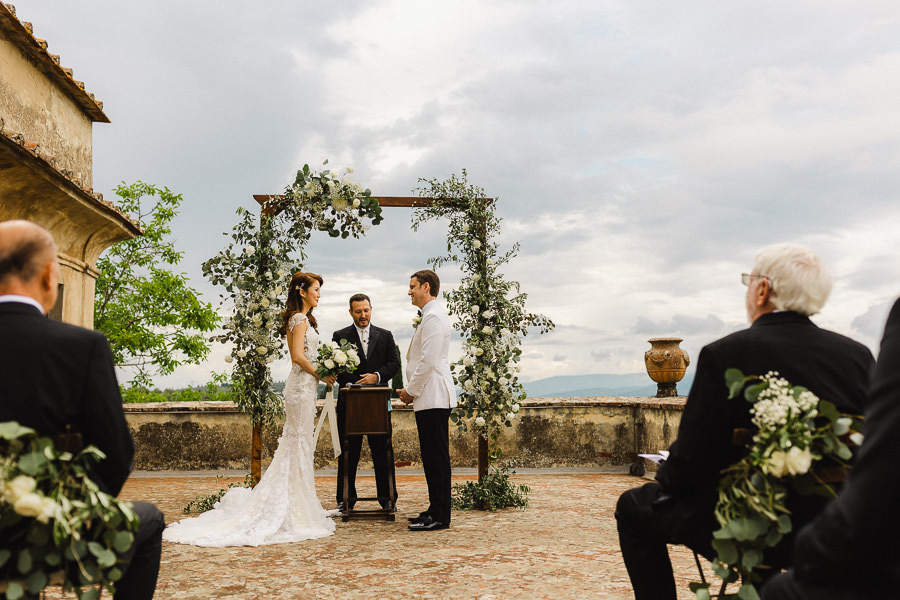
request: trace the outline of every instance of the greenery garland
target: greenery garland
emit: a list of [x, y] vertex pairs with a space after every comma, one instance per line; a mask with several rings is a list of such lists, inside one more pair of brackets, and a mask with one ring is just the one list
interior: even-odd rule
[[118, 558], [132, 546], [139, 522], [129, 503], [122, 502], [100, 490], [90, 476], [91, 466], [106, 457], [97, 447], [88, 446], [76, 454], [58, 451], [49, 438], [37, 436], [36, 431], [13, 422], [0, 423], [0, 562], [0, 579], [9, 582], [5, 596], [8, 600], [40, 597], [41, 592], [50, 582], [51, 575], [62, 572], [64, 589], [75, 592], [80, 599], [99, 599], [102, 588], [114, 592], [116, 583], [123, 575]]
[[[832, 403], [822, 400], [803, 386], [794, 386], [774, 372], [761, 376], [746, 376], [737, 369], [727, 369], [725, 376], [731, 399], [741, 394], [753, 405], [750, 411], [757, 430], [749, 444], [749, 452], [745, 457], [725, 470], [719, 484], [715, 515], [720, 527], [713, 535], [712, 545], [717, 555], [712, 568], [723, 582], [718, 597], [735, 597], [745, 600], [759, 600], [755, 585], [762, 579], [755, 571], [761, 566], [765, 549], [776, 546], [792, 529], [791, 516], [786, 504], [789, 493], [835, 495], [834, 489], [818, 475], [816, 469], [823, 461], [845, 467], [852, 455], [842, 436], [857, 444], [862, 442], [861, 421], [840, 413]], [[710, 600], [710, 583], [693, 582], [690, 587], [699, 600]], [[727, 583], [742, 582], [737, 594], [724, 594]]]
[[460, 405], [450, 418], [464, 431], [470, 426], [490, 440], [496, 441], [501, 426], [510, 427], [526, 395], [518, 379], [522, 337], [526, 335], [529, 327], [538, 327], [541, 334], [553, 330], [554, 324], [548, 317], [525, 311], [526, 296], [517, 282], [506, 280], [499, 269], [518, 254], [519, 244], [501, 254], [497, 240], [501, 220], [495, 213], [496, 202], [486, 197], [484, 189], [467, 183], [467, 172], [463, 168], [461, 177], [453, 175], [445, 181], [423, 180], [429, 185], [417, 189], [418, 195], [435, 198], [431, 205], [416, 208], [413, 217], [413, 229], [432, 219], [443, 218], [448, 222], [447, 255], [428, 259], [435, 268], [456, 261], [465, 274], [458, 288], [444, 293], [450, 313], [456, 317], [455, 327], [463, 337], [465, 355], [452, 365], [454, 378], [461, 391], [459, 397]]
[[[304, 248], [314, 230], [325, 231], [332, 237], [361, 237], [368, 228], [381, 222], [381, 207], [371, 193], [346, 177], [353, 169], [346, 168], [343, 180], [336, 169], [311, 170], [306, 163], [281, 196], [272, 197], [264, 207], [260, 218], [243, 208], [238, 209], [239, 220], [231, 232], [231, 242], [219, 254], [203, 263], [203, 273], [213, 284], [224, 286], [223, 301], [231, 304], [231, 316], [224, 322], [224, 332], [214, 339], [232, 344], [232, 352], [225, 360], [234, 363], [232, 374], [234, 398], [240, 410], [248, 414], [254, 425], [272, 425], [283, 413], [282, 399], [272, 389], [270, 364], [285, 354], [286, 346], [278, 334], [286, 291], [293, 273], [301, 268], [306, 257]], [[299, 254], [299, 264], [291, 256]]]

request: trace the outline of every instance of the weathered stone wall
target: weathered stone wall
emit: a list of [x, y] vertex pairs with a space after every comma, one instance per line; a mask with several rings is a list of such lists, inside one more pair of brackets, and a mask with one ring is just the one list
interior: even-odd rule
[[25, 56], [20, 45], [15, 43], [1, 27], [0, 29], [0, 97], [3, 107], [3, 128], [22, 134], [29, 140], [40, 145], [45, 153], [54, 157], [59, 169], [71, 171], [84, 187], [92, 188], [92, 119], [74, 102], [72, 98], [44, 73], [34, 60]]
[[[515, 460], [520, 467], [604, 467], [631, 464], [639, 453], [655, 452], [668, 447], [674, 439], [685, 399], [611, 398], [536, 398], [526, 400], [512, 427], [503, 430], [499, 442], [504, 458]], [[126, 416], [136, 443], [135, 468], [141, 470], [216, 470], [249, 469], [250, 437], [249, 419], [235, 409], [233, 403], [203, 403], [126, 405]], [[419, 446], [413, 410], [397, 405], [392, 414], [394, 460], [408, 462], [414, 467], [420, 467]], [[475, 467], [477, 463], [476, 439], [471, 432], [463, 433], [450, 424], [451, 463], [456, 467]], [[315, 454], [315, 468], [337, 467], [328, 427], [323, 427]], [[263, 432], [263, 465], [271, 459], [280, 432], [277, 428]], [[364, 442], [360, 468], [372, 468], [368, 448]]]

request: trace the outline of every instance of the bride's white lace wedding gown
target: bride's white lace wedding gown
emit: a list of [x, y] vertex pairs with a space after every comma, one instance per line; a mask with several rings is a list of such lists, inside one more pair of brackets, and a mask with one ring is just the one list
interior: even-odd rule
[[[331, 518], [338, 511], [324, 511], [317, 497], [314, 483], [313, 440], [317, 379], [294, 363], [284, 387], [285, 424], [271, 463], [255, 488], [231, 488], [213, 509], [194, 518], [188, 518], [167, 527], [162, 537], [166, 541], [212, 547], [247, 545], [252, 546], [299, 541], [324, 537], [334, 534], [335, 525]], [[307, 327], [304, 349], [305, 357], [315, 364], [319, 336], [312, 327]], [[290, 330], [306, 320], [306, 316], [296, 312], [287, 324]]]

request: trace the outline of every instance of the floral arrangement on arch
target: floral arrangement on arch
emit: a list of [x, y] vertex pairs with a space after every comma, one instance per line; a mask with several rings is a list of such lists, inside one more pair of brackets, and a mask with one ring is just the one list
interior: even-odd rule
[[[724, 592], [728, 583], [740, 581], [741, 587], [735, 596], [744, 600], [755, 600], [759, 598], [755, 585], [761, 579], [754, 571], [762, 562], [765, 549], [777, 545], [792, 528], [790, 512], [786, 506], [789, 490], [803, 494], [836, 494], [834, 490], [817, 470], [822, 464], [833, 464], [844, 470], [852, 454], [845, 440], [856, 445], [862, 442], [859, 420], [840, 413], [832, 403], [820, 399], [805, 387], [792, 385], [775, 371], [761, 376], [745, 376], [739, 369], [727, 369], [725, 376], [731, 399], [743, 392], [745, 399], [753, 405], [750, 411], [756, 431], [748, 444], [749, 452], [743, 459], [723, 471], [719, 486], [715, 515], [720, 527], [714, 534], [712, 545], [717, 555], [712, 567], [723, 582], [718, 597], [727, 597]], [[710, 583], [691, 583], [698, 600], [708, 600]]]
[[139, 520], [128, 504], [102, 492], [89, 475], [93, 464], [106, 456], [95, 447], [90, 445], [77, 453], [57, 451], [50, 438], [38, 436], [36, 432], [15, 422], [2, 422], [0, 426], [0, 579], [8, 582], [5, 598], [38, 598], [45, 587], [61, 576], [64, 589], [72, 591], [81, 599], [100, 598], [102, 588], [114, 592], [116, 582], [124, 575], [118, 563], [118, 555], [128, 550], [133, 543]]
[[[282, 195], [270, 198], [259, 217], [244, 208], [238, 208], [239, 220], [230, 234], [231, 242], [215, 256], [203, 263], [203, 273], [213, 284], [224, 286], [223, 301], [231, 304], [229, 317], [224, 321], [224, 332], [215, 339], [233, 346], [226, 361], [234, 364], [232, 375], [235, 402], [241, 411], [249, 414], [254, 425], [271, 425], [283, 412], [282, 399], [272, 389], [270, 364], [285, 354], [288, 348], [278, 334], [286, 291], [293, 273], [300, 268], [306, 257], [304, 248], [314, 230], [325, 231], [332, 237], [360, 237], [369, 227], [367, 221], [374, 225], [381, 221], [381, 207], [371, 193], [346, 177], [340, 178], [337, 170], [326, 168], [321, 171], [312, 171], [306, 163]], [[345, 175], [352, 173], [352, 168], [346, 168]]]
[[450, 416], [464, 431], [471, 424], [492, 440], [496, 440], [501, 426], [510, 426], [526, 394], [518, 380], [521, 355], [521, 338], [526, 335], [529, 327], [538, 327], [543, 334], [555, 326], [546, 316], [528, 313], [525, 307], [526, 294], [521, 292], [517, 282], [507, 281], [499, 269], [517, 255], [519, 244], [501, 254], [496, 239], [499, 235], [501, 219], [495, 215], [495, 201], [486, 197], [484, 189], [468, 184], [466, 170], [462, 169], [462, 177], [452, 176], [447, 181], [425, 180], [429, 187], [418, 188], [419, 195], [435, 198], [433, 205], [416, 208], [413, 220], [413, 230], [430, 219], [443, 218], [448, 222], [448, 254], [428, 261], [437, 268], [449, 262], [458, 262], [465, 275], [458, 288], [444, 293], [450, 313], [457, 317], [454, 325], [464, 340], [464, 356], [451, 365], [456, 383], [461, 388], [459, 409]]

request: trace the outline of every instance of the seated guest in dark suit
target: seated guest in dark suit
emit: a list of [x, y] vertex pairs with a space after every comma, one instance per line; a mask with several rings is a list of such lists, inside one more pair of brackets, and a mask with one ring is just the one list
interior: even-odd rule
[[[370, 298], [364, 294], [355, 294], [349, 300], [352, 325], [334, 332], [332, 340], [339, 342], [342, 338], [354, 344], [359, 350], [360, 364], [354, 372], [340, 374], [337, 381], [342, 388], [350, 384], [391, 386], [391, 379], [400, 369], [399, 354], [391, 332], [371, 324], [372, 308]], [[339, 399], [336, 407], [339, 433], [341, 440], [342, 452], [338, 459], [337, 490], [338, 509], [343, 510], [344, 461], [348, 461], [349, 485], [349, 508], [353, 508], [357, 497], [355, 479], [362, 446], [362, 436], [350, 436], [348, 447], [344, 446], [346, 407], [345, 402]], [[367, 435], [375, 474], [377, 495], [384, 509], [388, 509], [397, 499], [396, 489], [393, 500], [389, 498], [390, 465], [386, 459], [387, 435]]]
[[[746, 309], [751, 326], [704, 347], [699, 355], [695, 377], [669, 457], [659, 470], [655, 482], [624, 492], [615, 508], [621, 549], [637, 600], [676, 599], [675, 583], [666, 543], [684, 544], [711, 559], [715, 555], [711, 547], [712, 532], [718, 528], [714, 515], [720, 471], [740, 459], [747, 450], [731, 444], [733, 429], [751, 427], [750, 404], [740, 397], [729, 400], [724, 375], [727, 368], [737, 368], [747, 375], [763, 375], [774, 370], [794, 385], [804, 386], [845, 413], [862, 414], [866, 390], [874, 360], [867, 348], [849, 338], [817, 327], [808, 317], [820, 310], [832, 289], [830, 277], [815, 254], [800, 245], [782, 244], [761, 249], [751, 273], [741, 276], [746, 286]], [[790, 504], [796, 528], [811, 519], [823, 509], [825, 498], [794, 496]], [[789, 561], [790, 536], [765, 556], [766, 565]]]
[[763, 600], [882, 600], [900, 596], [900, 521], [896, 499], [900, 496], [900, 445], [897, 438], [900, 430], [900, 299], [894, 305], [888, 318], [866, 405], [864, 431], [865, 437], [847, 481], [837, 498], [828, 505], [822, 515], [798, 533], [794, 545], [794, 571], [774, 577], [762, 590]]
[[[81, 434], [85, 445], [94, 445], [107, 455], [92, 472], [92, 478], [102, 490], [112, 495], [119, 493], [131, 470], [134, 447], [124, 416], [111, 353], [106, 338], [100, 333], [48, 319], [45, 315], [56, 303], [60, 276], [55, 241], [46, 230], [28, 221], [0, 221], [0, 421], [16, 421], [44, 435], [63, 434], [69, 425], [72, 432]], [[153, 597], [160, 563], [161, 535], [164, 528], [163, 516], [153, 504], [135, 501], [134, 510], [141, 520], [132, 550], [120, 557], [125, 575], [117, 584], [116, 599], [149, 599]]]

